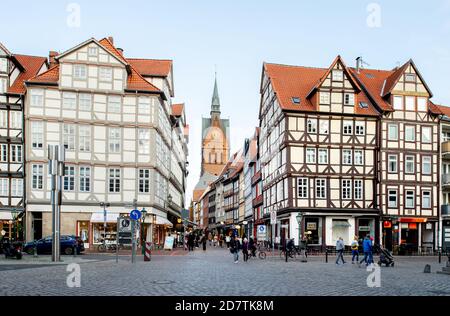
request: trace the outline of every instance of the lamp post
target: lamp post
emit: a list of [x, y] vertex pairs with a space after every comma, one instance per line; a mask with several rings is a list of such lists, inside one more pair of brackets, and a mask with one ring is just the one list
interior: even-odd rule
[[144, 227], [145, 219], [147, 215], [147, 212], [144, 206], [141, 212], [142, 215], [141, 220], [141, 246], [143, 256], [145, 253], [145, 241], [146, 241], [144, 237]]
[[302, 258], [301, 262], [307, 262], [306, 257], [305, 259], [306, 246], [305, 244], [305, 249], [302, 249], [303, 245], [302, 239], [301, 236], [302, 228], [302, 224], [304, 216], [304, 213], [300, 211], [296, 217], [299, 226], [298, 231], [299, 229], [299, 235], [298, 233], [300, 251], [302, 252]]
[[102, 202], [101, 201], [100, 206], [103, 207], [104, 225], [103, 243], [103, 244], [106, 248], [106, 228], [107, 216], [107, 212], [106, 208], [111, 206], [109, 202]]

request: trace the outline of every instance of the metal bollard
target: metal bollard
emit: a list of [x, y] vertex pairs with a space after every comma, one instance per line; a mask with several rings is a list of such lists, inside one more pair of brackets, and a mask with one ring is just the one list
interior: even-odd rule
[[325, 252], [326, 256], [326, 263], [328, 263], [328, 251], [327, 247]]
[[37, 250], [37, 245], [34, 246], [34, 251], [33, 255], [34, 257], [38, 257]]
[[440, 265], [441, 263], [441, 251], [439, 251], [438, 259], [439, 263]]
[[73, 246], [73, 257], [76, 257], [77, 249], [77, 247], [75, 246]]

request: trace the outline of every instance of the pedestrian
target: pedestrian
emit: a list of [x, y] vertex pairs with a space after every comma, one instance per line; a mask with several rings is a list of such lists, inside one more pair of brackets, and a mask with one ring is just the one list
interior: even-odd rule
[[212, 244], [212, 239], [213, 241], [212, 235], [210, 232], [208, 235], [209, 245], [211, 248]]
[[231, 238], [228, 234], [225, 239], [227, 246], [227, 248], [231, 248], [230, 247]]
[[372, 246], [372, 240], [370, 239], [370, 235], [367, 235], [363, 242], [363, 246], [364, 258], [360, 261], [360, 265], [363, 261], [366, 263], [366, 267], [367, 266], [372, 263], [373, 263]]
[[219, 244], [220, 248], [223, 248], [223, 237], [222, 233], [219, 237]]
[[202, 241], [203, 251], [206, 251], [207, 239], [206, 235], [205, 235], [202, 237]]
[[191, 233], [190, 232], [188, 239], [189, 252], [190, 251], [194, 251], [195, 242], [195, 238], [193, 234]]
[[214, 235], [213, 243], [214, 247], [217, 247], [218, 243], [218, 239], [217, 235]]
[[342, 237], [339, 237], [336, 244], [336, 250], [338, 254], [337, 256], [336, 263], [338, 266], [339, 264], [339, 260], [341, 259], [343, 264], [345, 264], [345, 261], [343, 255], [344, 249], [345, 247], [344, 242]]
[[359, 245], [358, 236], [355, 236], [354, 239], [351, 244], [352, 256], [352, 264], [356, 263], [355, 262], [355, 258], [356, 256], [356, 261], [358, 264], [359, 260]]
[[244, 238], [243, 240], [242, 247], [244, 262], [246, 262], [248, 261], [249, 253], [249, 243], [247, 238]]
[[249, 243], [249, 250], [252, 256], [255, 257], [256, 257], [256, 247], [254, 239], [251, 237], [250, 236]]
[[231, 238], [230, 236], [229, 249], [230, 251], [233, 255], [234, 259], [234, 263], [237, 264], [239, 259], [239, 252], [240, 246], [239, 241], [234, 237], [236, 236], [232, 236]]

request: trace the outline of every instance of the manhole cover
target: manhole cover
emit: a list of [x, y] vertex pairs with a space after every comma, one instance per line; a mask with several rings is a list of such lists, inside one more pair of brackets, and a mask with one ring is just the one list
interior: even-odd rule
[[174, 281], [168, 280], [155, 280], [151, 282], [153, 284], [164, 285], [176, 283]]

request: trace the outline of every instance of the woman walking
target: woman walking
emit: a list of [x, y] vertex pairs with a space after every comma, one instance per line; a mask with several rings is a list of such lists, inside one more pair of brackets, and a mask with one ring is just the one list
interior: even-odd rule
[[356, 263], [355, 262], [355, 258], [356, 256], [356, 261], [358, 264], [359, 260], [359, 243], [358, 236], [355, 236], [354, 239], [351, 244], [352, 256], [352, 264]]
[[234, 263], [237, 264], [239, 259], [239, 250], [240, 246], [239, 241], [234, 237], [236, 236], [232, 236], [230, 239], [229, 246], [230, 251], [233, 255], [234, 259]]
[[246, 262], [248, 261], [249, 253], [249, 243], [247, 239], [248, 238], [244, 238], [243, 240], [242, 247], [244, 262]]
[[205, 234], [202, 239], [203, 252], [204, 251], [206, 251], [207, 238]]

